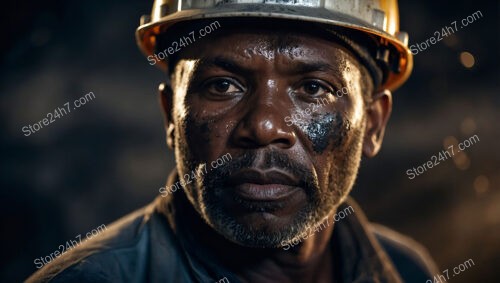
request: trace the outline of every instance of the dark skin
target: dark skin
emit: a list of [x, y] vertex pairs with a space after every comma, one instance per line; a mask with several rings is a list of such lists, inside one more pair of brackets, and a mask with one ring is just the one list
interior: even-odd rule
[[[171, 87], [161, 86], [160, 91], [161, 104], [164, 112], [167, 143], [176, 153], [177, 169], [180, 175], [193, 171], [200, 172], [203, 166], [228, 153], [234, 158], [228, 164], [215, 169], [185, 187], [185, 192], [195, 211], [209, 225], [192, 227], [193, 231], [202, 232], [214, 253], [231, 260], [227, 264], [243, 282], [334, 282], [333, 253], [330, 244], [333, 224], [315, 233], [291, 249], [284, 250], [283, 246], [312, 227], [331, 217], [352, 188], [362, 155], [372, 157], [380, 150], [384, 131], [392, 106], [391, 93], [387, 90], [375, 92], [370, 84], [363, 83], [365, 74], [356, 58], [339, 45], [327, 40], [306, 34], [277, 31], [271, 32], [258, 30], [236, 31], [227, 30], [224, 34], [207, 39], [195, 46], [183, 50], [171, 76]], [[317, 105], [310, 114], [290, 125], [285, 122], [286, 117], [312, 107], [311, 102]], [[338, 97], [332, 94], [345, 86], [349, 94]], [[318, 98], [329, 102], [318, 105]], [[363, 99], [368, 91], [370, 99]], [[239, 260], [244, 252], [245, 260]]]

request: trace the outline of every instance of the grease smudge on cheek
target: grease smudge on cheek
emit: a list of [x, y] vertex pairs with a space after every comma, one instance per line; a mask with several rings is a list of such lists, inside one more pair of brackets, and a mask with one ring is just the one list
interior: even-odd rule
[[311, 119], [311, 122], [305, 127], [305, 133], [313, 145], [313, 150], [317, 153], [322, 153], [331, 143], [335, 148], [340, 146], [344, 141], [350, 129], [350, 124], [348, 120], [343, 118], [339, 113], [325, 113], [317, 116]]
[[[198, 120], [194, 117], [188, 115], [186, 120], [184, 122], [184, 133], [182, 134], [183, 138], [180, 142], [182, 142], [184, 146], [189, 152], [190, 160], [195, 161], [196, 157], [203, 156], [207, 147], [208, 149], [212, 143], [212, 138], [210, 133], [213, 131], [213, 127], [212, 123], [208, 120]], [[202, 145], [208, 145], [208, 147], [200, 146]]]

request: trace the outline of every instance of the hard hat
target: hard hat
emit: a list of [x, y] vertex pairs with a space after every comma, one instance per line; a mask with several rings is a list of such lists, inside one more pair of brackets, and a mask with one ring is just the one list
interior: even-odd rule
[[[155, 52], [157, 36], [164, 32], [176, 23], [201, 19], [220, 18], [262, 17], [319, 23], [359, 31], [376, 39], [379, 47], [375, 56], [377, 60], [384, 61], [389, 67], [385, 79], [380, 88], [393, 90], [403, 84], [410, 75], [413, 65], [413, 58], [408, 46], [408, 36], [406, 32], [399, 31], [399, 15], [397, 0], [244, 0], [155, 0], [151, 15], [145, 15], [141, 17], [141, 23], [136, 32], [136, 40], [143, 53], [147, 56], [151, 55]], [[167, 70], [167, 62], [159, 61], [157, 65], [163, 70]]]

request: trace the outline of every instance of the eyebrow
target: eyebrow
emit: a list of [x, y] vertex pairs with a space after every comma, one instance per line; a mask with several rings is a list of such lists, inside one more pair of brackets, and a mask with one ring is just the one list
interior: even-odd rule
[[209, 68], [213, 67], [217, 67], [228, 71], [233, 73], [244, 74], [250, 74], [253, 70], [245, 66], [230, 58], [222, 56], [216, 56], [218, 57], [208, 58], [202, 59], [198, 64], [198, 71]]
[[339, 69], [334, 67], [331, 65], [322, 61], [297, 61], [296, 63], [292, 63], [288, 72], [292, 74], [298, 74], [315, 72], [319, 72], [332, 73], [336, 75], [340, 75]]
[[[289, 75], [297, 75], [315, 72], [322, 72], [330, 74], [342, 81], [343, 81], [339, 68], [323, 61], [317, 61], [306, 60], [306, 61], [295, 59], [287, 68], [285, 72]], [[220, 68], [236, 74], [249, 75], [256, 71], [250, 66], [238, 62], [230, 57], [220, 56], [202, 59], [198, 64], [197, 72], [213, 67]]]
[[330, 64], [323, 61], [313, 61], [309, 60], [307, 61], [295, 60], [287, 69], [287, 74], [292, 75], [308, 74], [316, 72], [323, 73], [327, 74], [338, 87], [348, 85], [339, 67], [340, 64], [334, 66]]

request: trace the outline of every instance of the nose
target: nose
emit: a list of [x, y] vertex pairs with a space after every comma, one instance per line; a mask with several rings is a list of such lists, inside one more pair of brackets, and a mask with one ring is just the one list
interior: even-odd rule
[[256, 148], [269, 146], [273, 146], [285, 149], [290, 148], [296, 143], [297, 139], [296, 135], [291, 127], [286, 125], [285, 118], [288, 112], [284, 102], [287, 100], [287, 94], [277, 94], [277, 88], [266, 88], [261, 95], [253, 95], [246, 106], [247, 111], [239, 122], [233, 134], [233, 140], [235, 144], [241, 147], [252, 148]]

